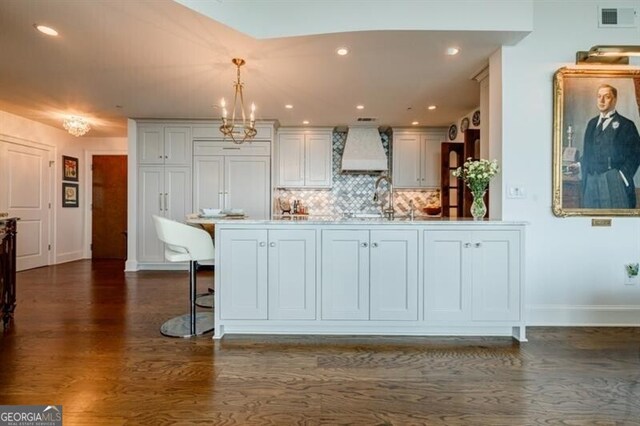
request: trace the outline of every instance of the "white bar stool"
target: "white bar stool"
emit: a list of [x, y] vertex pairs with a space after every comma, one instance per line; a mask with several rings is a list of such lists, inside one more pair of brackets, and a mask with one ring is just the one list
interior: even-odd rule
[[206, 231], [181, 223], [161, 217], [153, 215], [154, 222], [159, 239], [165, 244], [165, 259], [171, 262], [181, 262], [188, 261], [190, 266], [189, 270], [190, 284], [190, 313], [173, 318], [165, 322], [161, 327], [161, 333], [166, 336], [175, 337], [190, 337], [203, 334], [214, 330], [214, 318], [213, 311], [196, 313], [196, 272], [198, 262], [213, 261], [214, 257], [214, 248], [212, 239]]

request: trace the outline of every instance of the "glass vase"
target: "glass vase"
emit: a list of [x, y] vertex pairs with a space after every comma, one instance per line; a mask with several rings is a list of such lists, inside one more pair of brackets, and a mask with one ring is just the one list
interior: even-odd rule
[[486, 191], [476, 192], [472, 192], [473, 201], [470, 208], [471, 215], [473, 216], [474, 220], [482, 220], [487, 213], [487, 209], [484, 200], [484, 196]]

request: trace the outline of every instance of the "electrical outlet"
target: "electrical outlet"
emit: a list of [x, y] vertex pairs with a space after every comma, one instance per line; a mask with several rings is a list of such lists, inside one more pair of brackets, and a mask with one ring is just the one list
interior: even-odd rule
[[633, 286], [638, 285], [639, 279], [638, 275], [634, 276], [629, 276], [629, 275], [625, 273], [625, 277], [624, 284], [628, 286]]

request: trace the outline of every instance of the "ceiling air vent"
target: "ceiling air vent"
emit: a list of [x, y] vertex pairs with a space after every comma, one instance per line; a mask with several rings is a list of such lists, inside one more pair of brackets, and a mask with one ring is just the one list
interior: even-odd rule
[[356, 119], [358, 120], [356, 121], [361, 122], [374, 122], [378, 119], [375, 118], [365, 117], [360, 117]]
[[637, 13], [635, 9], [631, 8], [599, 8], [599, 27], [606, 28], [626, 28], [637, 27]]

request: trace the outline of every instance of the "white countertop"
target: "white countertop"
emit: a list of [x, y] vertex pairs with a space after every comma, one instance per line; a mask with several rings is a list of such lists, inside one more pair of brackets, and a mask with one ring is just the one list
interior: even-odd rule
[[[381, 217], [358, 217], [307, 215], [284, 215], [282, 216], [276, 216], [272, 219], [262, 220], [256, 220], [249, 218], [242, 220], [215, 219], [215, 225], [285, 225], [289, 224], [312, 225], [343, 225], [347, 224], [352, 225], [400, 225], [404, 226], [427, 225], [463, 225], [470, 226], [513, 225], [526, 225], [527, 223], [523, 221], [513, 221], [491, 220], [487, 219], [479, 220], [475, 220], [472, 218], [453, 218], [433, 216], [415, 216], [413, 221], [407, 217], [397, 217], [393, 220], [389, 220]], [[204, 222], [205, 223], [214, 223], [214, 221]], [[201, 219], [204, 221], [208, 219]]]

